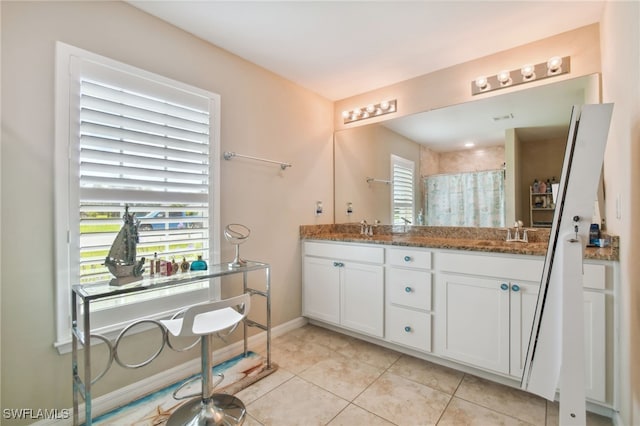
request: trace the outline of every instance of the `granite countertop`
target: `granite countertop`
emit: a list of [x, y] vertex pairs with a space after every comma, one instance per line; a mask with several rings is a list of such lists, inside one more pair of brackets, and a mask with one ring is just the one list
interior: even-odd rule
[[[300, 227], [300, 238], [304, 240], [320, 240], [376, 244], [411, 247], [419, 247], [513, 254], [542, 256], [546, 255], [549, 236], [549, 229], [528, 229], [528, 236], [529, 242], [506, 242], [507, 229], [493, 228], [424, 227], [408, 227], [406, 233], [402, 226], [379, 226], [374, 229], [374, 236], [367, 236], [360, 234], [360, 224], [338, 224], [336, 225], [304, 225]], [[611, 237], [611, 245], [605, 248], [587, 247], [585, 251], [585, 259], [615, 261], [619, 260], [619, 237]]]

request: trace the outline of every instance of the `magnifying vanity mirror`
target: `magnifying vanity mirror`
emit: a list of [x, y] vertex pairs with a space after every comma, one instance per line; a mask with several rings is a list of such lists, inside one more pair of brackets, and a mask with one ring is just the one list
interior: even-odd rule
[[[589, 103], [599, 103], [599, 76], [595, 74], [476, 100], [466, 103], [339, 131], [334, 134], [335, 194], [335, 223], [344, 223], [379, 220], [382, 224], [394, 224], [501, 227], [510, 226], [518, 219], [526, 226], [546, 226], [553, 219], [553, 207], [545, 185], [560, 177], [572, 106]], [[470, 193], [480, 194], [481, 200], [464, 199], [451, 201], [452, 194], [457, 192], [466, 197]], [[468, 209], [458, 217], [460, 206]], [[533, 187], [536, 180], [544, 185]], [[467, 208], [475, 202], [474, 210]]]

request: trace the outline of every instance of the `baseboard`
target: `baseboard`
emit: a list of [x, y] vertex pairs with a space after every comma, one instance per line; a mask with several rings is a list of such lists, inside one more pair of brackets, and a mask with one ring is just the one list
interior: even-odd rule
[[[124, 405], [138, 398], [151, 393], [185, 378], [200, 371], [200, 359], [197, 358], [114, 391], [96, 398], [92, 399], [92, 417], [96, 417]], [[214, 351], [213, 357], [221, 362], [237, 355], [243, 351], [243, 342], [242, 340]], [[299, 317], [288, 322], [272, 328], [271, 333], [271, 340], [308, 323], [305, 317]], [[33, 424], [38, 426], [57, 425], [72, 425], [72, 408], [68, 408], [68, 412], [71, 416], [64, 419], [43, 419]], [[263, 331], [248, 338], [249, 345], [259, 345], [266, 342], [266, 332]], [[84, 403], [79, 408], [81, 418], [84, 418]]]

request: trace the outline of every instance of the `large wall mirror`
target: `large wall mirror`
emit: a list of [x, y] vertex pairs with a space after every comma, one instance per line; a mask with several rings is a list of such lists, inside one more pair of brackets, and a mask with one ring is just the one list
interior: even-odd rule
[[435, 226], [474, 226], [497, 227], [511, 226], [518, 219], [526, 226], [551, 226], [554, 205], [547, 185], [560, 177], [567, 134], [573, 105], [599, 102], [599, 76], [595, 74], [479, 99], [466, 103], [339, 131], [334, 134], [335, 169], [334, 218], [336, 223], [343, 223], [378, 220], [383, 224], [404, 224]]

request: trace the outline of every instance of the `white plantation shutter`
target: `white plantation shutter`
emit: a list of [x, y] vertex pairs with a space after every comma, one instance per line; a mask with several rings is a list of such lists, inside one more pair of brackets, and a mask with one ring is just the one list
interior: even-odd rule
[[136, 201], [141, 196], [154, 198], [152, 194], [141, 195], [144, 192], [160, 192], [164, 194], [156, 199], [173, 197], [206, 203], [208, 190], [209, 122], [209, 111], [192, 109], [121, 89], [104, 83], [81, 79], [80, 122], [80, 178], [81, 198], [109, 198], [108, 193], [128, 196]]
[[[109, 274], [102, 263], [119, 227], [125, 203], [142, 222], [137, 256], [151, 259], [156, 252], [166, 259], [194, 261], [199, 254], [208, 261], [208, 237], [209, 155], [209, 111], [168, 102], [147, 94], [133, 92], [102, 81], [80, 77], [79, 171], [80, 243], [80, 283], [109, 279]], [[161, 212], [162, 217], [149, 218], [150, 224], [145, 218], [154, 212]]]
[[[158, 258], [194, 261], [199, 256], [210, 263], [219, 261], [218, 211], [219, 96], [58, 42], [56, 93], [56, 168], [56, 222], [58, 262], [57, 296], [58, 304], [58, 344], [69, 341], [69, 302], [71, 285], [111, 279], [104, 260], [122, 224], [125, 204], [141, 222], [136, 255], [150, 260], [157, 253]], [[205, 300], [211, 296], [206, 282], [165, 291], [167, 298], [151, 299], [142, 295], [95, 303], [91, 310], [97, 313], [91, 322], [107, 331], [119, 328], [130, 319], [170, 312], [179, 307]], [[145, 267], [147, 275], [150, 266], [147, 260]]]
[[405, 223], [402, 219], [402, 217], [414, 223], [414, 162], [391, 154], [392, 182], [392, 216], [394, 225], [404, 225]]

